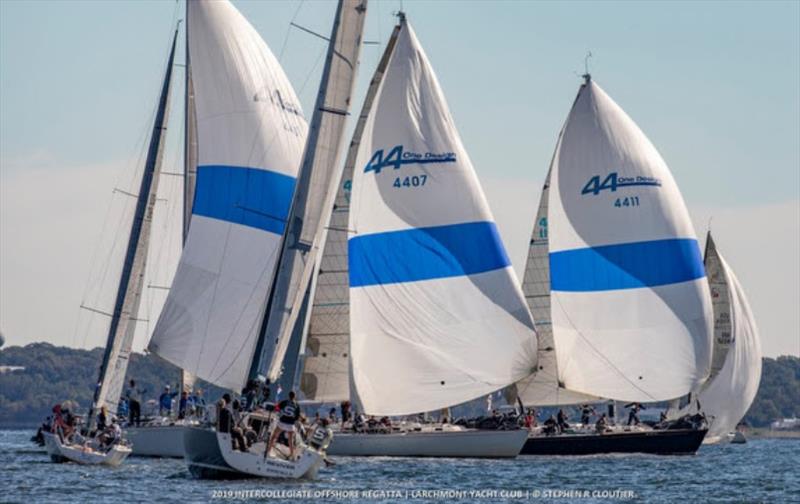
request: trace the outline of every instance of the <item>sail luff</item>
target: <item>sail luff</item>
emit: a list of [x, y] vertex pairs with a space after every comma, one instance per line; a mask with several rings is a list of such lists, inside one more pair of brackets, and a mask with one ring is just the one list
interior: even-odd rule
[[308, 330], [299, 382], [305, 399], [321, 402], [340, 402], [351, 398], [349, 363], [350, 303], [348, 273], [347, 238], [352, 181], [356, 158], [366, 122], [379, 87], [393, 52], [401, 27], [400, 23], [394, 28], [372, 77], [351, 140], [336, 194], [335, 202], [329, 219], [310, 313]]
[[146, 160], [140, 184], [137, 202], [110, 326], [99, 379], [100, 386], [91, 408], [89, 417], [90, 427], [94, 425], [94, 412], [98, 406], [105, 406], [112, 412], [116, 412], [117, 406], [123, 387], [134, 335], [141, 297], [154, 207], [156, 202], [166, 130], [166, 124], [169, 107], [172, 72], [178, 33], [176, 28], [173, 39], [161, 90]]
[[334, 22], [318, 95], [291, 211], [287, 223], [287, 228], [264, 332], [262, 355], [253, 356], [260, 361], [257, 368], [264, 368], [269, 379], [274, 381], [280, 374], [287, 347], [296, 323], [305, 323], [304, 299], [316, 268], [317, 256], [324, 234], [323, 226], [327, 222], [336, 192], [334, 184], [339, 180], [342, 168], [339, 162], [343, 134], [349, 113], [361, 46], [367, 0], [340, 0]]

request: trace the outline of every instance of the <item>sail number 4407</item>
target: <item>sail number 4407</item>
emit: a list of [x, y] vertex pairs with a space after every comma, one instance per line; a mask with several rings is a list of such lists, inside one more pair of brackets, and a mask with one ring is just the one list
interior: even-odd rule
[[639, 198], [640, 197], [636, 196], [631, 197], [617, 198], [614, 203], [614, 207], [634, 207], [639, 206]]
[[393, 183], [393, 187], [397, 188], [410, 187], [417, 187], [424, 186], [428, 177], [426, 174], [420, 174], [422, 175], [417, 175], [402, 177], [396, 177]]

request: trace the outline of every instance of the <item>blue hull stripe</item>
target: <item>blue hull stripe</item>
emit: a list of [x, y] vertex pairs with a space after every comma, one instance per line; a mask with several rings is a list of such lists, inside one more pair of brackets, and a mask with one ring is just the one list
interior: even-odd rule
[[359, 287], [426, 280], [475, 274], [507, 267], [510, 263], [494, 222], [474, 222], [357, 236], [348, 241], [350, 287]]
[[551, 285], [553, 291], [583, 292], [627, 289], [665, 285], [693, 280], [706, 276], [701, 253], [697, 241], [693, 239], [666, 239], [595, 247], [550, 253]]
[[295, 187], [295, 178], [281, 173], [256, 168], [216, 165], [198, 166], [195, 196], [192, 213], [198, 215], [247, 226], [278, 234], [283, 234]]

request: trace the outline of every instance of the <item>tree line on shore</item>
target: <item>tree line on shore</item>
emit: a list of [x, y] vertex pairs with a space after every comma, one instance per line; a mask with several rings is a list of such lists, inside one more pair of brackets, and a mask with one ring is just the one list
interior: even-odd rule
[[[102, 348], [87, 350], [56, 346], [46, 343], [35, 343], [22, 347], [11, 347], [0, 349], [0, 366], [19, 366], [25, 369], [0, 372], [0, 427], [16, 427], [37, 425], [48, 414], [54, 404], [70, 399], [77, 402], [81, 410], [88, 408], [98, 375], [102, 354]], [[777, 358], [764, 358], [760, 387], [755, 400], [744, 420], [750, 426], [765, 427], [778, 418], [800, 417], [800, 357], [782, 356]], [[178, 368], [154, 356], [132, 353], [127, 376], [136, 380], [138, 388], [144, 390], [146, 399], [156, 399], [165, 385], [177, 386], [180, 376]], [[197, 386], [209, 402], [217, 399], [225, 391], [199, 380]]]

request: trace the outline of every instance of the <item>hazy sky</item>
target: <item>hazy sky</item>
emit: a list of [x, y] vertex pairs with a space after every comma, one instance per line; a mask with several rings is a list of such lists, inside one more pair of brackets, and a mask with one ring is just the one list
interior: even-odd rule
[[[541, 184], [559, 131], [577, 91], [587, 51], [591, 50], [590, 69], [596, 81], [631, 115], [658, 148], [675, 175], [701, 236], [711, 218], [716, 241], [747, 291], [760, 328], [765, 355], [800, 354], [800, 2], [429, 2], [405, 0], [404, 8], [436, 70], [459, 129], [482, 182], [517, 271], [522, 269]], [[95, 2], [1, 0], [0, 5], [0, 328], [11, 345], [43, 340], [70, 345], [95, 346], [104, 342], [101, 333], [83, 334], [78, 309], [98, 268], [97, 251], [113, 188], [132, 179], [150, 123], [173, 27], [184, 6], [170, 0]], [[312, 109], [325, 42], [287, 26], [291, 20], [327, 35], [335, 6], [333, 2], [234, 1], [283, 63], [307, 111]], [[366, 39], [384, 43], [390, 33], [399, 1], [370, 2]], [[166, 169], [179, 169], [182, 90], [176, 85]], [[357, 107], [383, 47], [369, 44], [363, 51]], [[137, 337], [136, 348], [142, 348], [146, 334]], [[176, 84], [183, 81], [178, 67]]]

